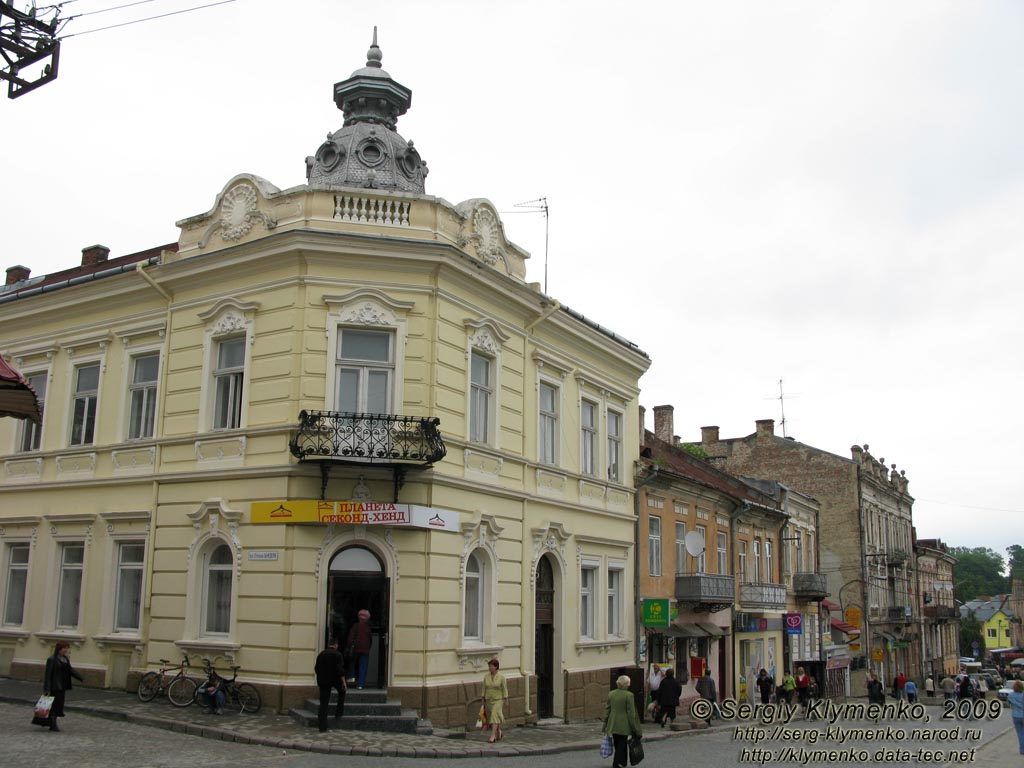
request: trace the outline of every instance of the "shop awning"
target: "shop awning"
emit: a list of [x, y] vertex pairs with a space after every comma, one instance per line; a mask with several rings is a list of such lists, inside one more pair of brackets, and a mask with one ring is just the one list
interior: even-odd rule
[[0, 416], [7, 416], [28, 420], [37, 423], [41, 423], [41, 414], [36, 394], [26, 379], [0, 357]]
[[821, 602], [822, 608], [829, 611], [842, 610], [840, 605], [826, 599]]
[[839, 619], [833, 618], [831, 620], [831, 625], [833, 629], [837, 629], [848, 635], [861, 635], [861, 630]]
[[720, 637], [729, 634], [729, 629], [718, 626], [710, 623], [700, 622], [696, 622], [696, 626], [703, 630], [708, 635], [714, 637]]
[[670, 636], [679, 637], [698, 638], [707, 637], [708, 633], [695, 624], [687, 624], [677, 625], [673, 624], [663, 628], [663, 634]]
[[892, 642], [898, 642], [898, 639], [893, 635], [887, 632], [883, 631], [875, 630], [873, 634], [877, 636], [881, 637]]

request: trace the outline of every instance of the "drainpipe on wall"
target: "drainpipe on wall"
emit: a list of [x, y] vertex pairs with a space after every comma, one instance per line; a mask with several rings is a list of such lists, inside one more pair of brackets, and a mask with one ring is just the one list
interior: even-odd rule
[[[737, 675], [738, 663], [738, 633], [736, 627], [737, 601], [740, 590], [741, 580], [745, 574], [737, 574], [736, 578], [734, 600], [730, 610], [730, 638], [731, 652], [726, 662], [731, 662], [730, 679], [730, 693], [734, 698], [737, 694], [738, 686], [734, 684], [739, 680]], [[737, 522], [740, 516], [749, 509], [749, 505], [746, 501], [738, 504], [734, 504], [734, 508], [730, 514], [730, 557], [735, 571], [737, 561], [735, 553], [736, 545]]]
[[634, 508], [635, 512], [634, 531], [634, 590], [636, 597], [634, 604], [634, 614], [636, 645], [635, 662], [636, 666], [641, 667], [639, 654], [640, 640], [642, 629], [639, 580], [640, 576], [639, 546], [640, 538], [640, 489], [654, 481], [658, 477], [659, 467], [652, 466], [648, 475], [636, 483], [634, 495]]

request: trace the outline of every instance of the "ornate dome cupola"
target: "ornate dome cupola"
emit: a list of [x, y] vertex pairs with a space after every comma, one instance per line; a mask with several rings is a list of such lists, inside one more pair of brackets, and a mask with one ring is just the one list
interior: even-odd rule
[[411, 90], [395, 81], [381, 67], [382, 54], [377, 44], [377, 30], [374, 26], [373, 42], [368, 52], [366, 66], [352, 73], [349, 79], [334, 84], [334, 101], [345, 117], [341, 130], [329, 134], [314, 156], [306, 158], [308, 184], [392, 190], [413, 193], [425, 193], [424, 180], [429, 170], [411, 141], [407, 142], [396, 131], [397, 118], [408, 110], [411, 103]]

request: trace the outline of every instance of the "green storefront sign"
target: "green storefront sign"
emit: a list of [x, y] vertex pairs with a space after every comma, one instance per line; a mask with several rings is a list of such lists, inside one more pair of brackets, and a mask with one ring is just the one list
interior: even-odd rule
[[669, 624], [669, 599], [646, 599], [642, 605], [642, 622], [645, 626], [654, 627], [667, 627]]

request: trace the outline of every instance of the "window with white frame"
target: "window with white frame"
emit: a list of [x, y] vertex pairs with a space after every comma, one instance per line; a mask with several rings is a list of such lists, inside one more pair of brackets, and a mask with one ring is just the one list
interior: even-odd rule
[[203, 579], [202, 633], [206, 635], [225, 635], [229, 633], [232, 598], [232, 572], [234, 560], [230, 547], [226, 544], [219, 544], [207, 552], [204, 564]]
[[132, 377], [129, 386], [129, 422], [128, 439], [143, 439], [152, 437], [154, 433], [156, 406], [157, 383], [159, 367], [159, 353], [136, 356], [132, 361]]
[[215, 388], [213, 429], [234, 429], [241, 426], [242, 401], [246, 342], [246, 337], [233, 337], [219, 340], [216, 345], [216, 366], [213, 373]]
[[676, 574], [684, 574], [686, 571], [685, 564], [686, 550], [685, 546], [686, 526], [686, 522], [675, 522], [675, 544], [676, 566]]
[[60, 544], [60, 554], [58, 588], [56, 624], [57, 629], [74, 629], [78, 627], [79, 620], [84, 560], [84, 544], [80, 542]]
[[997, 630], [995, 629], [989, 628], [986, 630], [987, 636], [990, 639], [995, 639], [997, 636]]
[[808, 572], [816, 572], [816, 564], [814, 558], [813, 535], [807, 531], [804, 535], [803, 547], [801, 552], [802, 568]]
[[662, 561], [661, 542], [662, 544], [661, 523], [661, 518], [656, 516], [649, 516], [648, 521], [648, 547], [649, 575], [654, 576], [661, 576]]
[[580, 636], [587, 638], [593, 638], [595, 629], [596, 599], [597, 567], [592, 565], [584, 565], [581, 569], [580, 594]]
[[597, 470], [597, 458], [596, 454], [598, 443], [598, 433], [597, 429], [598, 419], [598, 405], [590, 400], [583, 399], [580, 408], [581, 430], [581, 451], [580, 455], [581, 465], [580, 472], [587, 475], [595, 475]]
[[485, 567], [482, 559], [475, 550], [467, 557], [465, 572], [465, 599], [463, 636], [465, 640], [483, 641], [483, 625], [485, 610]]
[[616, 567], [609, 567], [607, 576], [608, 580], [607, 589], [607, 633], [609, 637], [616, 637], [621, 636], [622, 591], [623, 587], [623, 569]]
[[727, 544], [727, 538], [725, 533], [719, 532], [716, 537], [717, 543], [717, 558], [718, 574], [725, 575], [729, 573], [728, 567]]
[[738, 540], [738, 575], [745, 581], [749, 581], [748, 574], [748, 544], [746, 540]]
[[702, 545], [701, 553], [697, 556], [697, 573], [706, 573], [706, 553], [707, 541], [706, 526], [696, 526], [695, 531], [700, 534]]
[[470, 441], [482, 443], [488, 443], [491, 437], [492, 401], [494, 396], [493, 373], [493, 359], [474, 350], [471, 354], [470, 369]]
[[[42, 423], [36, 423], [26, 419], [22, 421], [22, 431], [18, 449], [22, 452], [37, 451], [41, 446]], [[36, 394], [40, 412], [43, 413], [45, 403], [48, 377], [47, 373], [25, 374], [26, 379], [32, 387]]]
[[395, 365], [395, 335], [393, 331], [343, 327], [338, 329], [338, 343], [336, 369], [336, 402], [338, 411], [349, 413], [389, 414], [392, 410], [392, 396]]
[[774, 583], [774, 577], [772, 567], [773, 551], [773, 541], [767, 538], [764, 543], [765, 557], [765, 577], [764, 581], [767, 583]]
[[100, 367], [100, 363], [92, 363], [75, 368], [73, 376], [74, 390], [72, 402], [72, 420], [70, 442], [71, 446], [88, 445], [93, 444], [96, 421]]
[[3, 625], [8, 626], [21, 626], [24, 621], [24, 610], [26, 595], [30, 548], [28, 543], [20, 544], [8, 544], [6, 554], [6, 573], [4, 595], [4, 602]]
[[612, 482], [621, 482], [622, 442], [622, 414], [608, 409], [606, 418], [607, 426], [607, 472], [608, 480]]
[[753, 550], [752, 577], [751, 581], [754, 583], [761, 583], [762, 579], [761, 578], [761, 543], [760, 539], [755, 539], [753, 542]]
[[553, 465], [557, 463], [558, 457], [558, 435], [559, 417], [558, 410], [559, 388], [546, 382], [540, 382], [539, 387], [539, 459], [541, 463]]
[[144, 568], [145, 544], [141, 541], [124, 541], [118, 543], [118, 554], [114, 618], [114, 631], [138, 632], [140, 625]]

